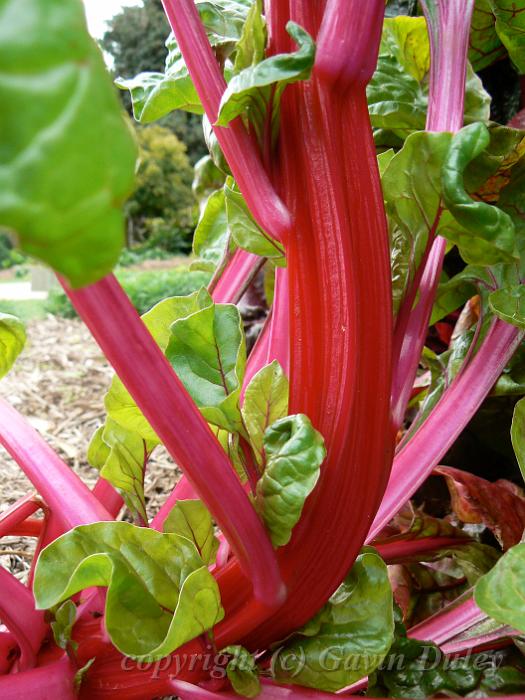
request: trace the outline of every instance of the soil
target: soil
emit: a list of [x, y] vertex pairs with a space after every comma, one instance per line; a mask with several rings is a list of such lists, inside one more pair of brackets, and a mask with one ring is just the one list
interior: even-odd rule
[[[87, 464], [86, 453], [91, 436], [105, 418], [103, 398], [111, 380], [113, 372], [86, 328], [80, 320], [68, 320], [49, 316], [45, 319], [29, 322], [27, 328], [28, 340], [25, 348], [12, 370], [0, 383], [1, 394], [16, 408], [85, 482], [92, 488], [98, 477], [98, 472]], [[180, 476], [178, 470], [165, 450], [161, 447], [155, 451], [148, 467], [145, 482], [145, 489], [149, 516], [154, 515]], [[0, 447], [0, 512], [23, 496], [35, 490], [15, 462]], [[0, 562], [24, 581], [28, 571], [34, 542], [27, 538], [3, 538], [0, 553]]]

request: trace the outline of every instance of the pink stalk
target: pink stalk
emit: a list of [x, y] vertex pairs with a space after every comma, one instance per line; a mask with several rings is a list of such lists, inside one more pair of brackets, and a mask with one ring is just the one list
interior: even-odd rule
[[90, 330], [107, 358], [168, 451], [212, 513], [217, 523], [229, 541], [242, 567], [252, 581], [256, 597], [268, 605], [273, 605], [283, 597], [283, 588], [275, 555], [267, 534], [226, 455], [191, 398], [143, 323], [114, 276], [109, 276], [95, 284], [80, 290], [65, 288], [75, 308]]
[[266, 259], [238, 248], [233, 255], [215, 286], [212, 293], [213, 300], [217, 303], [229, 303], [236, 304], [240, 299]]
[[177, 501], [198, 498], [197, 494], [187, 478], [183, 475], [182, 475], [171, 493], [161, 507], [151, 522], [151, 527], [160, 531], [163, 527], [164, 522], [175, 505]]
[[4, 700], [60, 700], [78, 700], [78, 696], [74, 690], [74, 677], [76, 671], [65, 654], [60, 660], [47, 665], [32, 669], [22, 674], [12, 674], [0, 677], [0, 697]]
[[408, 636], [423, 641], [431, 641], [438, 645], [443, 644], [452, 638], [479, 622], [486, 619], [486, 615], [477, 607], [472, 598], [470, 598], [458, 604], [456, 600], [445, 608], [412, 628], [408, 631]]
[[13, 530], [42, 507], [35, 494], [30, 494], [20, 499], [8, 508], [7, 510], [0, 514], [0, 538], [13, 533]]
[[113, 486], [109, 482], [102, 478], [99, 478], [96, 483], [93, 489], [93, 493], [114, 519], [116, 518], [122, 508], [124, 503], [123, 499]]
[[46, 443], [36, 430], [26, 422], [22, 416], [9, 404], [0, 398], [0, 442], [25, 473], [52, 512], [63, 531], [70, 529], [78, 525], [111, 519], [110, 515], [80, 478], [70, 469]]
[[[337, 695], [300, 686], [294, 686], [278, 685], [266, 679], [262, 678], [261, 683], [262, 688], [260, 693], [257, 697], [262, 700], [333, 700]], [[232, 691], [213, 692], [202, 687], [185, 681], [175, 680], [171, 681], [172, 688], [181, 700], [219, 700], [222, 698], [230, 700], [238, 700], [238, 695]]]
[[[430, 4], [422, 1], [430, 37], [431, 57], [429, 96], [426, 130], [439, 132], [459, 130], [463, 124], [467, 54], [469, 43], [469, 34], [474, 2], [470, 0], [439, 0]], [[428, 258], [421, 261], [424, 267], [417, 306], [412, 310], [413, 299], [410, 294], [405, 301], [399, 316], [408, 315], [408, 323], [399, 323], [394, 337], [395, 361], [392, 402], [395, 428], [399, 428], [402, 423], [426, 338], [428, 326], [446, 251], [446, 240], [437, 235], [433, 243], [434, 229], [429, 234], [429, 242], [432, 246]], [[439, 221], [440, 211], [435, 222]]]
[[0, 631], [0, 676], [8, 673], [11, 669], [18, 653], [19, 647], [15, 638], [14, 635], [7, 631]]
[[413, 494], [438, 463], [474, 415], [524, 337], [524, 333], [509, 324], [496, 320], [491, 326], [481, 347], [472, 361], [453, 381], [439, 402], [412, 438], [400, 451], [396, 456], [386, 492], [368, 535], [368, 541], [374, 538], [384, 528], [399, 509]]
[[[215, 134], [232, 172], [253, 216], [261, 227], [276, 240], [285, 240], [291, 224], [289, 213], [275, 191], [263, 166], [257, 145], [245, 129], [239, 117], [226, 128], [214, 127]], [[226, 88], [226, 84], [201, 22], [193, 0], [162, 0], [168, 18], [197, 91], [209, 120], [212, 125], [216, 122], [222, 96]]]
[[478, 652], [484, 649], [494, 649], [503, 647], [512, 644], [513, 638], [522, 636], [522, 633], [507, 626], [502, 626], [491, 632], [471, 635], [468, 630], [440, 646], [443, 653], [448, 655], [465, 653], [466, 652]]
[[[376, 67], [377, 59], [377, 47], [381, 39], [382, 24], [377, 21], [377, 16], [384, 13], [384, 0], [367, 0], [366, 12], [357, 12], [353, 3], [346, 0], [328, 0], [317, 40], [316, 71], [318, 75], [332, 84], [341, 82], [342, 85], [364, 85], [368, 82]], [[347, 27], [353, 27], [352, 31], [347, 31]]]
[[18, 664], [19, 671], [23, 671], [34, 666], [36, 662], [36, 656], [48, 628], [44, 621], [44, 616], [43, 612], [35, 610], [34, 601], [31, 590], [24, 585], [5, 569], [0, 566], [0, 618], [17, 640], [21, 654]]
[[375, 542], [371, 543], [380, 554], [383, 559], [389, 564], [400, 563], [405, 562], [412, 557], [425, 553], [430, 553], [445, 548], [452, 548], [470, 541], [468, 537], [463, 540], [456, 537], [425, 537], [420, 539], [402, 540], [387, 543]]

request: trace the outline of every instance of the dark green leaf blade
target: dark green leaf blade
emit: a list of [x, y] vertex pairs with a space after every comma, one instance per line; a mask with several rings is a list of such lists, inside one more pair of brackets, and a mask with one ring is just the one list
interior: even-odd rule
[[274, 675], [281, 682], [298, 684], [331, 692], [335, 692], [371, 673], [379, 666], [391, 647], [394, 637], [393, 599], [386, 565], [374, 549], [366, 547], [361, 553], [344, 581], [317, 615], [274, 653], [272, 667]]

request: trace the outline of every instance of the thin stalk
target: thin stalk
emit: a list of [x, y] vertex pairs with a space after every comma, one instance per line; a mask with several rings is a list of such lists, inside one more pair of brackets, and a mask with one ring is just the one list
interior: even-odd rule
[[253, 582], [255, 595], [270, 606], [282, 598], [283, 590], [275, 555], [267, 534], [224, 452], [191, 398], [143, 323], [116, 279], [110, 276], [82, 290], [65, 289], [75, 308], [90, 330], [107, 358], [168, 451], [212, 513], [217, 523], [231, 544], [244, 570]]
[[424, 641], [431, 641], [439, 645], [443, 644], [461, 632], [486, 618], [486, 616], [476, 605], [471, 597], [467, 597], [467, 599], [460, 602], [455, 601], [451, 604], [432, 616], [410, 629], [408, 633], [410, 637]]
[[0, 538], [12, 533], [15, 528], [20, 527], [22, 523], [40, 509], [42, 505], [37, 499], [36, 494], [29, 494], [14, 503], [10, 507], [0, 514]]
[[524, 337], [524, 333], [514, 327], [496, 319], [492, 324], [479, 350], [469, 366], [457, 375], [441, 399], [412, 438], [396, 455], [389, 483], [384, 497], [368, 536], [369, 541], [377, 536], [399, 509], [413, 494], [442, 458], [474, 415], [505, 367]]
[[[256, 142], [246, 131], [239, 117], [226, 128], [213, 126], [214, 131], [235, 179], [254, 217], [260, 226], [275, 239], [282, 240], [286, 237], [291, 225], [289, 213], [275, 191], [263, 166]], [[226, 88], [226, 83], [208, 40], [193, 0], [162, 0], [165, 11], [178, 43], [185, 61], [210, 123], [214, 125], [217, 119], [221, 98]]]
[[124, 504], [123, 498], [110, 483], [101, 477], [97, 481], [93, 489], [93, 493], [107, 510], [113, 518], [116, 518]]
[[444, 548], [454, 548], [472, 540], [467, 537], [461, 539], [454, 537], [435, 536], [437, 537], [426, 537], [419, 539], [405, 540], [401, 540], [388, 543], [374, 542], [371, 543], [377, 550], [388, 565], [389, 564], [402, 563], [407, 561], [411, 558], [422, 554], [437, 551]]
[[[437, 0], [431, 3], [421, 0], [429, 32], [431, 52], [429, 103], [425, 130], [438, 132], [447, 131], [457, 132], [463, 125], [467, 57], [469, 34], [474, 2], [470, 0]], [[428, 259], [422, 261], [424, 268], [417, 306], [412, 310], [413, 298], [406, 299], [399, 315], [408, 315], [408, 323], [402, 323], [396, 330], [394, 345], [396, 351], [393, 390], [393, 411], [395, 428], [399, 428], [402, 423], [426, 338], [428, 326], [446, 252], [446, 241], [440, 236], [435, 237], [435, 226], [429, 234], [429, 241], [432, 246]]]
[[10, 404], [0, 398], [0, 442], [21, 468], [53, 513], [55, 520], [64, 531], [79, 525], [105, 520], [111, 520], [111, 516], [89, 489], [58, 455], [50, 448], [40, 435]]
[[263, 265], [264, 265], [265, 259], [251, 253], [238, 249], [227, 264], [222, 274], [214, 286], [212, 293], [213, 300], [217, 303], [231, 303], [236, 304], [241, 298]]

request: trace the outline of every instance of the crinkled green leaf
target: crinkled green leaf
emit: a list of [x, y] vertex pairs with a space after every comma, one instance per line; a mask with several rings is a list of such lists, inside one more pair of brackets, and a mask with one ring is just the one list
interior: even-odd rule
[[263, 448], [266, 458], [266, 470], [257, 485], [257, 507], [262, 516], [274, 546], [282, 546], [289, 542], [294, 527], [299, 520], [306, 499], [316, 485], [320, 472], [320, 467], [326, 455], [323, 437], [313, 427], [309, 419], [302, 413], [277, 420], [266, 430], [263, 440]]
[[476, 0], [472, 18], [470, 36], [469, 59], [475, 71], [479, 71], [497, 61], [505, 56], [506, 51], [496, 31], [495, 24], [495, 18], [492, 11], [490, 0]]
[[254, 0], [249, 11], [239, 40], [236, 45], [235, 50], [234, 73], [238, 73], [248, 67], [260, 63], [264, 58], [267, 38], [266, 25], [264, 18], [262, 14], [263, 8], [262, 0]]
[[523, 398], [517, 402], [514, 408], [511, 427], [511, 438], [513, 449], [521, 471], [522, 476], [525, 482], [525, 398]]
[[166, 350], [166, 356], [180, 379], [208, 422], [231, 432], [239, 432], [243, 431], [239, 404], [239, 400], [246, 360], [246, 348], [241, 316], [236, 306], [229, 304], [210, 304], [205, 307], [172, 323], [170, 340]]
[[236, 47], [237, 43], [240, 39], [252, 4], [252, 0], [196, 0], [195, 2], [202, 22], [206, 30], [211, 46], [223, 48], [222, 57], [230, 54]]
[[227, 654], [232, 656], [226, 667], [227, 676], [235, 692], [239, 695], [250, 698], [256, 697], [261, 692], [261, 687], [258, 670], [254, 657], [248, 650], [239, 645], [232, 645], [221, 650], [221, 654]]
[[68, 278], [72, 286], [81, 286], [95, 281], [109, 273], [118, 260], [124, 241], [124, 219], [121, 207], [133, 188], [136, 156], [135, 140], [115, 94], [100, 51], [88, 33], [82, 0], [23, 0], [2, 0], [0, 17], [0, 96], [2, 111], [0, 119], [1, 147], [0, 174], [0, 225], [14, 232], [22, 250], [44, 262]]
[[[170, 336], [170, 328], [174, 321], [189, 315], [196, 311], [212, 304], [211, 298], [205, 289], [201, 289], [188, 296], [167, 298], [155, 305], [152, 309], [142, 316], [144, 323], [161, 349], [165, 352]], [[155, 444], [160, 442], [156, 434], [118, 377], [114, 376], [109, 390], [105, 397], [104, 404], [109, 417], [131, 432], [136, 433], [145, 440]]]
[[486, 614], [501, 623], [507, 624], [518, 630], [525, 632], [525, 543], [520, 543], [508, 550], [499, 560], [492, 570], [483, 576], [475, 586], [475, 602]]
[[289, 385], [288, 379], [279, 363], [275, 360], [257, 372], [252, 378], [246, 389], [242, 409], [243, 418], [258, 464], [264, 464], [264, 451], [263, 442], [265, 433], [268, 427], [278, 420], [286, 417], [288, 413]]
[[[430, 50], [426, 23], [424, 17], [399, 17], [385, 19], [384, 23], [377, 68], [367, 88], [367, 95], [372, 126], [374, 127], [376, 142], [381, 145], [399, 147], [411, 131], [420, 131], [425, 128], [428, 100], [428, 75]], [[480, 80], [468, 65], [465, 102], [465, 121], [488, 121], [490, 114], [490, 97], [485, 91]]]
[[204, 563], [208, 565], [214, 562], [218, 548], [219, 542], [214, 533], [214, 527], [210, 513], [200, 500], [179, 500], [171, 510], [164, 523], [163, 530], [168, 533], [173, 533], [185, 537], [194, 543]]
[[[71, 600], [67, 600], [59, 606], [55, 612], [55, 620], [50, 623], [56, 645], [65, 650], [72, 644], [71, 638], [72, 630], [76, 620], [77, 611], [77, 607]], [[75, 646], [77, 645], [73, 642]]]
[[525, 331], [525, 287], [518, 285], [517, 286], [501, 288], [491, 293], [489, 297], [489, 302], [491, 310], [501, 319]]
[[315, 43], [308, 33], [298, 25], [291, 21], [286, 26], [287, 31], [299, 47], [297, 51], [287, 54], [278, 54], [265, 59], [261, 62], [243, 69], [231, 79], [221, 99], [217, 124], [226, 127], [232, 120], [240, 115], [248, 113], [250, 121], [259, 137], [262, 137], [267, 109], [271, 107], [271, 118], [274, 132], [282, 92], [288, 84], [308, 78], [313, 67], [315, 56]]
[[443, 197], [446, 205], [455, 221], [466, 230], [467, 235], [458, 235], [452, 227], [441, 233], [458, 244], [464, 258], [469, 262], [479, 262], [477, 258], [481, 247], [483, 248], [483, 258], [485, 263], [510, 262], [518, 257], [516, 248], [514, 224], [509, 216], [499, 208], [482, 201], [473, 200], [466, 190], [464, 182], [464, 172], [470, 162], [480, 155], [490, 143], [490, 135], [488, 130], [482, 123], [475, 123], [463, 128], [453, 136], [451, 145], [442, 172]]
[[196, 227], [193, 242], [193, 252], [202, 259], [210, 262], [217, 266], [223, 259], [227, 249], [229, 248], [230, 232], [228, 228], [224, 189], [222, 188], [209, 195]]
[[512, 61], [521, 74], [525, 73], [525, 5], [522, 0], [489, 0], [491, 7], [496, 19], [496, 32], [507, 50]]
[[129, 431], [111, 418], [107, 418], [105, 425], [97, 430], [93, 437], [88, 450], [88, 460], [91, 465], [100, 470], [100, 475], [115, 487], [122, 496], [133, 517], [141, 523], [148, 523], [144, 490], [144, 481], [145, 469], [149, 458], [158, 441], [146, 441], [137, 433]]
[[254, 220], [241, 193], [227, 180], [224, 189], [228, 231], [238, 247], [260, 256], [273, 259], [280, 265], [284, 265], [284, 251], [281, 245], [262, 230]]
[[393, 598], [386, 565], [373, 548], [365, 548], [359, 556], [344, 581], [316, 616], [274, 653], [272, 667], [275, 678], [279, 681], [312, 687], [331, 692], [335, 692], [371, 673], [380, 665], [390, 648], [394, 638]]
[[6, 375], [13, 365], [24, 347], [26, 340], [26, 334], [24, 325], [15, 315], [0, 313], [0, 378]]
[[37, 607], [42, 610], [54, 606], [84, 589], [94, 586], [108, 587], [105, 609], [105, 626], [112, 642], [121, 653], [135, 658], [144, 657], [153, 660], [162, 658], [183, 644], [213, 627], [223, 616], [217, 584], [200, 557], [193, 543], [180, 535], [160, 533], [150, 528], [140, 528], [125, 522], [101, 522], [80, 526], [63, 535], [46, 547], [40, 555], [35, 573], [34, 590]]

